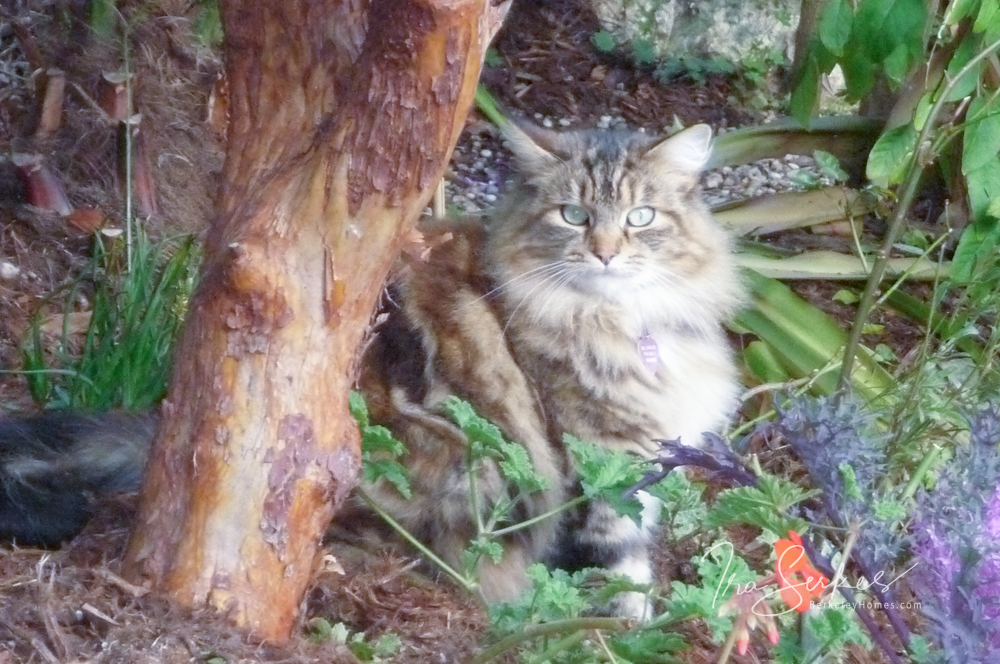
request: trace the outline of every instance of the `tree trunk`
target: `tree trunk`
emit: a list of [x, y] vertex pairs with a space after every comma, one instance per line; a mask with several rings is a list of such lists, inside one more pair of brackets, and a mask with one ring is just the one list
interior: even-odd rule
[[183, 606], [214, 606], [261, 638], [277, 642], [288, 638], [316, 564], [319, 543], [331, 516], [354, 485], [360, 466], [359, 438], [347, 406], [359, 346], [390, 267], [442, 175], [474, 95], [483, 55], [509, 4], [488, 5], [486, 0], [229, 0], [223, 3], [230, 110], [229, 134], [217, 215], [208, 235], [200, 283], [179, 348], [169, 394], [163, 405], [164, 421], [149, 464], [138, 518], [125, 559], [127, 574], [165, 592]]
[[798, 83], [808, 60], [810, 42], [817, 33], [818, 20], [822, 9], [829, 0], [802, 0], [800, 6], [800, 15], [794, 38], [794, 46], [793, 61], [785, 78], [785, 92], [791, 92]]

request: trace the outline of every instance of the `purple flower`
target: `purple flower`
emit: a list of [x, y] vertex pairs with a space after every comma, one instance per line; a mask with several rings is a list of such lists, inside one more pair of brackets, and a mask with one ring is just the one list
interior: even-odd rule
[[918, 494], [916, 517], [912, 527], [912, 549], [919, 564], [912, 574], [913, 587], [919, 595], [947, 661], [956, 664], [994, 662], [1000, 649], [1000, 487], [1000, 452], [997, 445], [1000, 434], [1000, 411], [989, 405], [970, 420], [971, 441], [969, 445], [957, 447], [954, 458], [939, 475], [935, 491]]
[[974, 594], [982, 604], [982, 614], [990, 643], [995, 649], [1000, 650], [1000, 489], [996, 489], [983, 510], [982, 547], [986, 552], [977, 569], [977, 583]]
[[988, 500], [983, 513], [983, 534], [1000, 544], [1000, 488], [998, 488]]
[[914, 586], [923, 594], [929, 594], [943, 611], [948, 611], [953, 607], [954, 599], [952, 591], [956, 584], [961, 568], [961, 562], [957, 553], [940, 528], [934, 524], [917, 522], [913, 528], [913, 550], [921, 560], [912, 573]]

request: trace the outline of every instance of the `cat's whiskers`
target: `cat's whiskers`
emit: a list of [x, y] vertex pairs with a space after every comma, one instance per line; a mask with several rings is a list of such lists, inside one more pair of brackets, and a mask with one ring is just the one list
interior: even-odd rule
[[562, 286], [571, 281], [575, 276], [571, 269], [567, 269], [560, 275], [560, 279], [549, 285], [548, 292], [543, 294], [544, 298], [538, 306], [532, 307], [531, 316], [529, 320], [533, 323], [537, 323], [545, 312], [551, 311], [549, 304], [553, 297], [560, 292]]
[[518, 282], [525, 279], [542, 274], [547, 270], [556, 271], [560, 268], [560, 262], [544, 264], [513, 277], [501, 284], [493, 288], [481, 296], [465, 303], [459, 309], [474, 305], [496, 293], [500, 292], [512, 286]]
[[572, 276], [572, 271], [565, 269], [567, 261], [561, 261], [549, 265], [559, 268], [552, 273], [547, 275], [527, 292], [523, 296], [520, 301], [511, 312], [508, 317], [501, 334], [501, 338], [506, 338], [507, 331], [516, 314], [538, 289], [554, 281], [553, 288], [567, 279]]

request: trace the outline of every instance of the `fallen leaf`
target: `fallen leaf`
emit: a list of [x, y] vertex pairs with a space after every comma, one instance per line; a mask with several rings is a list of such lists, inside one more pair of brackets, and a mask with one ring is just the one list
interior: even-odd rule
[[65, 323], [65, 330], [67, 335], [81, 335], [86, 333], [89, 327], [92, 311], [81, 311], [79, 312], [71, 312], [67, 314], [54, 314], [46, 317], [41, 328], [44, 333], [54, 335], [62, 335]]
[[91, 233], [97, 230], [104, 224], [105, 218], [102, 210], [98, 208], [77, 208], [67, 216], [67, 221], [69, 225], [84, 233]]

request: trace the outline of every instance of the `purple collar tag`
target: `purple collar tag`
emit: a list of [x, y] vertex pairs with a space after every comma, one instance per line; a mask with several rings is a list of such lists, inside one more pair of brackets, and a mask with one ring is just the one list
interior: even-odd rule
[[660, 366], [660, 360], [657, 343], [648, 332], [644, 332], [638, 341], [637, 346], [639, 353], [643, 363], [650, 372], [655, 374]]

